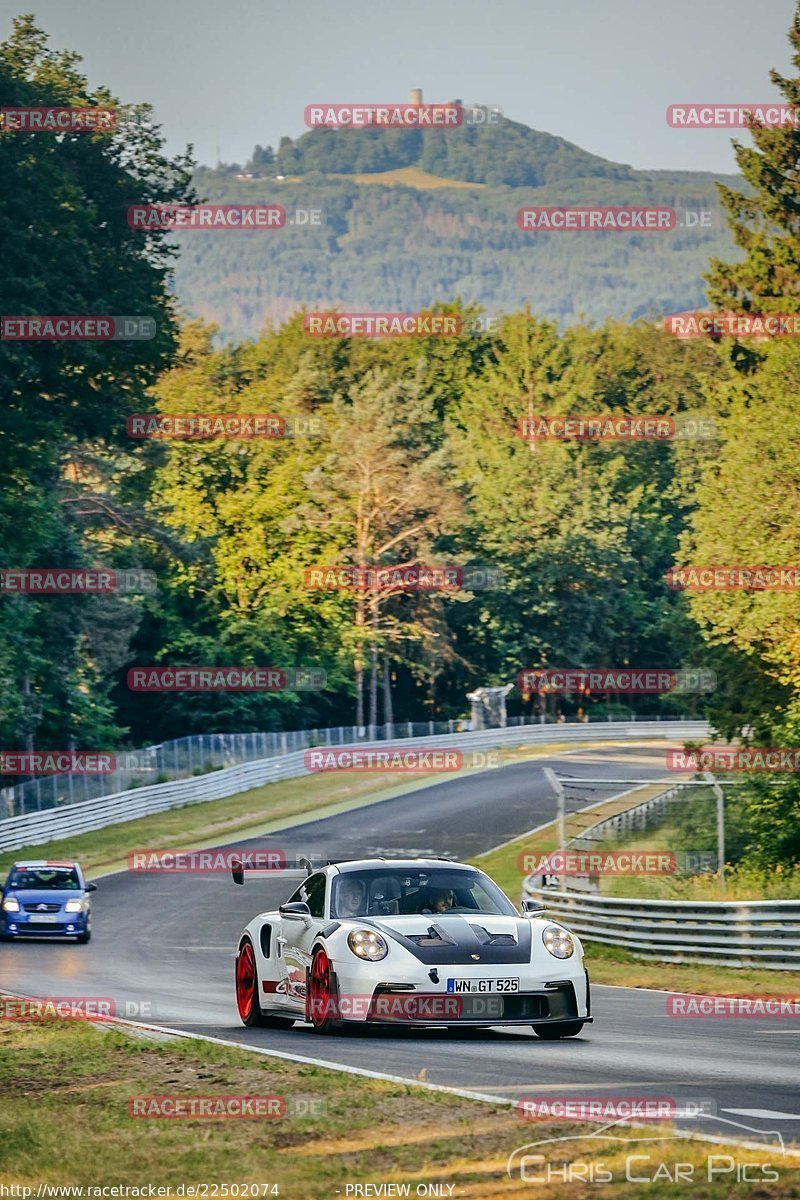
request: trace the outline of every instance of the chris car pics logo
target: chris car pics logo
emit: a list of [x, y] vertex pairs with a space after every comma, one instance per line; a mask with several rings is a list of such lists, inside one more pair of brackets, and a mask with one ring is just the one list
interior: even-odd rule
[[[710, 1118], [722, 1126], [713, 1133], [748, 1141], [748, 1150], [756, 1151], [757, 1161], [743, 1161], [727, 1148], [712, 1145], [690, 1156], [685, 1140], [691, 1135], [683, 1132], [643, 1134], [628, 1126], [628, 1117], [621, 1118], [591, 1132], [571, 1136], [539, 1139], [519, 1147], [512, 1152], [507, 1162], [507, 1176], [528, 1185], [550, 1187], [554, 1184], [594, 1184], [633, 1183], [645, 1188], [654, 1184], [704, 1187], [709, 1184], [726, 1185], [724, 1194], [733, 1195], [727, 1188], [736, 1184], [756, 1185], [777, 1181], [781, 1176], [773, 1161], [786, 1154], [780, 1132], [756, 1130], [739, 1122], [710, 1114]], [[678, 1109], [675, 1116], [693, 1115]], [[693, 1140], [702, 1142], [702, 1134], [695, 1134]]]

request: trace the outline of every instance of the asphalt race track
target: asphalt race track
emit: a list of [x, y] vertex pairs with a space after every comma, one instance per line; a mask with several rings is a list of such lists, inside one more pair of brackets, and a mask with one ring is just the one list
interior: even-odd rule
[[[718, 1116], [680, 1121], [719, 1136], [775, 1144], [777, 1130], [788, 1142], [800, 1139], [800, 1026], [790, 1019], [677, 1019], [667, 1015], [665, 993], [594, 985], [592, 991], [593, 1023], [577, 1038], [547, 1044], [528, 1030], [497, 1028], [459, 1037], [443, 1031], [381, 1031], [322, 1038], [302, 1024], [290, 1031], [246, 1030], [239, 1023], [233, 992], [233, 962], [239, 931], [255, 912], [276, 907], [298, 884], [285, 878], [259, 878], [237, 888], [227, 875], [121, 874], [101, 879], [94, 901], [93, 941], [87, 946], [46, 942], [11, 943], [0, 946], [0, 985], [11, 992], [40, 996], [88, 995], [113, 998], [118, 1012], [165, 1025], [342, 1064], [515, 1099], [527, 1095], [554, 1097], [635, 1096], [674, 1097], [682, 1110], [701, 1100], [712, 1103]], [[361, 809], [301, 825], [243, 844], [330, 857], [435, 854], [466, 858], [554, 818], [556, 802], [541, 772], [544, 765], [585, 778], [642, 779], [663, 775], [665, 743], [576, 751], [447, 781]]]

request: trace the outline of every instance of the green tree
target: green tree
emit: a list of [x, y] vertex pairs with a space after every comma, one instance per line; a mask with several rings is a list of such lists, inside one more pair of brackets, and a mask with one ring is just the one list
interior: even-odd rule
[[[717, 185], [735, 243], [743, 253], [739, 260], [727, 262], [712, 258], [708, 289], [710, 301], [722, 308], [743, 312], [795, 312], [800, 310], [800, 131], [795, 125], [763, 126], [754, 121], [751, 126], [752, 147], [734, 142], [737, 165], [750, 190], [746, 193], [721, 184]], [[769, 78], [795, 113], [800, 105], [800, 3], [788, 35], [793, 52], [791, 57], [798, 74], [789, 78], [772, 69]], [[741, 365], [752, 366], [757, 359], [752, 350], [737, 347]]]
[[[127, 226], [126, 208], [148, 200], [181, 201], [192, 198], [189, 158], [166, 159], [149, 110], [141, 105], [115, 134], [8, 131], [0, 137], [0, 236], [3, 246], [2, 313], [9, 315], [135, 315], [152, 319], [157, 333], [148, 341], [3, 342], [0, 357], [0, 472], [5, 484], [0, 505], [0, 537], [4, 567], [89, 566], [98, 561], [94, 536], [101, 510], [94, 483], [80, 467], [89, 449], [109, 459], [125, 444], [124, 422], [173, 353], [176, 327], [165, 283], [171, 257], [161, 234], [143, 235]], [[4, 674], [0, 716], [2, 743], [100, 744], [117, 731], [110, 718], [108, 661], [99, 654], [92, 633], [108, 616], [108, 606], [90, 598], [0, 599], [0, 671]], [[91, 91], [78, 69], [78, 55], [52, 51], [30, 15], [16, 19], [10, 39], [0, 45], [0, 98], [4, 106], [115, 106], [114, 98], [104, 89]], [[86, 506], [94, 511], [93, 532], [85, 529]], [[117, 528], [117, 514], [105, 509], [106, 525]], [[120, 550], [124, 540], [111, 539]]]

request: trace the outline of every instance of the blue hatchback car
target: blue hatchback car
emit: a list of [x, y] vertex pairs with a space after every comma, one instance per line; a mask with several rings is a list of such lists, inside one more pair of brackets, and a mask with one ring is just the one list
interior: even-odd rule
[[0, 897], [0, 937], [9, 938], [42, 936], [75, 938], [77, 942], [84, 944], [89, 942], [91, 935], [91, 906], [89, 894], [96, 890], [96, 885], [85, 881], [79, 863], [73, 862], [40, 860], [16, 862], [10, 869]]

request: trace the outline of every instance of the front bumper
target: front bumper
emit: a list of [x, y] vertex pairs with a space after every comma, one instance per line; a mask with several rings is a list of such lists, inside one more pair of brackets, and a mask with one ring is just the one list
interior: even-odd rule
[[57, 921], [45, 923], [32, 922], [28, 913], [8, 913], [4, 912], [0, 921], [0, 935], [11, 938], [22, 937], [73, 937], [83, 934], [87, 928], [88, 916], [87, 912], [69, 913], [63, 912], [56, 914]]
[[579, 1019], [578, 1000], [571, 979], [551, 982], [540, 990], [512, 993], [460, 994], [411, 992], [395, 989], [391, 984], [379, 985], [374, 994], [366, 1018], [367, 1023], [415, 1025], [438, 1024], [479, 1027], [516, 1024], [525, 1025], [573, 1022]]
[[592, 1020], [581, 984], [587, 984], [583, 973], [580, 980], [566, 979], [549, 981], [542, 986], [515, 993], [472, 993], [453, 995], [445, 991], [388, 982], [379, 982], [372, 993], [355, 996], [343, 989], [339, 980], [334, 978], [334, 988], [325, 1014], [341, 1022], [414, 1027], [441, 1025], [464, 1027], [488, 1027], [498, 1025], [557, 1025]]

